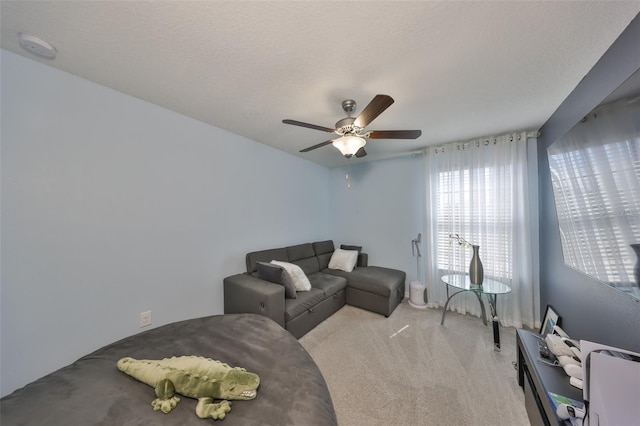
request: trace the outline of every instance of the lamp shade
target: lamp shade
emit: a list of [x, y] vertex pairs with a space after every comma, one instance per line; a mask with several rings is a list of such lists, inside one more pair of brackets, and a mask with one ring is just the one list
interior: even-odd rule
[[344, 156], [348, 158], [352, 156], [361, 148], [366, 144], [366, 140], [362, 137], [347, 135], [334, 140], [332, 145], [337, 148]]

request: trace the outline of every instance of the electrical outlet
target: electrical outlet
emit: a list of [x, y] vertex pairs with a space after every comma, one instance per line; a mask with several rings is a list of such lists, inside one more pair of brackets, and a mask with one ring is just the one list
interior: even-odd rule
[[141, 312], [139, 316], [139, 326], [142, 327], [150, 326], [152, 323], [152, 315], [151, 311], [144, 311], [146, 312]]

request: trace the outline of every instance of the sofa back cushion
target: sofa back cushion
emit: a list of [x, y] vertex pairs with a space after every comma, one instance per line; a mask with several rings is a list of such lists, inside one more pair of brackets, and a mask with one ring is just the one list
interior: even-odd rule
[[334, 244], [332, 240], [326, 240], [312, 243], [314, 250], [318, 260], [320, 270], [323, 270], [327, 268], [332, 255], [335, 249]]
[[301, 267], [306, 276], [316, 273], [320, 270], [317, 258], [315, 256], [315, 252], [311, 243], [307, 243], [298, 245], [286, 247], [286, 251], [290, 263], [293, 263]]
[[246, 257], [246, 261], [247, 273], [255, 275], [257, 268], [256, 266], [257, 262], [264, 262], [268, 263], [272, 260], [276, 260], [280, 261], [289, 262], [290, 261], [287, 255], [287, 250], [284, 248], [279, 248], [275, 249], [271, 249], [247, 253]]

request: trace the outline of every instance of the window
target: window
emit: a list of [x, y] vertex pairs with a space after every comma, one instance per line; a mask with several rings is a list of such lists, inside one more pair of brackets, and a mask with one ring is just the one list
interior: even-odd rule
[[[512, 242], [511, 235], [512, 225], [511, 220], [513, 216], [511, 197], [511, 166], [497, 166], [491, 166], [476, 168], [472, 171], [468, 168], [460, 170], [442, 171], [438, 173], [437, 206], [438, 235], [438, 268], [442, 270], [450, 270], [463, 273], [467, 272], [472, 253], [471, 249], [461, 250], [450, 247], [449, 234], [456, 233], [471, 243], [481, 246], [481, 257], [486, 275], [499, 279], [510, 279], [512, 275]], [[474, 187], [483, 189], [478, 192]], [[477, 226], [481, 222], [482, 226]]]

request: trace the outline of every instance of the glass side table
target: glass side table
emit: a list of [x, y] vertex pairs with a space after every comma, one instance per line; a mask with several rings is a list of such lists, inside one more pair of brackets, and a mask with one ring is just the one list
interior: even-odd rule
[[[485, 294], [489, 303], [493, 325], [494, 347], [496, 351], [500, 351], [499, 321], [498, 321], [496, 305], [497, 301], [497, 295], [511, 293], [511, 288], [507, 285], [494, 280], [485, 278], [482, 285], [477, 285], [471, 284], [469, 274], [452, 274], [442, 276], [441, 279], [446, 285], [447, 297], [441, 321], [441, 325], [443, 325], [448, 305], [452, 298], [458, 294], [469, 291], [473, 292], [479, 300], [482, 312], [482, 318], [484, 325], [487, 325], [486, 314], [484, 303], [481, 295]], [[450, 295], [450, 287], [454, 291]]]

